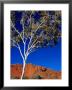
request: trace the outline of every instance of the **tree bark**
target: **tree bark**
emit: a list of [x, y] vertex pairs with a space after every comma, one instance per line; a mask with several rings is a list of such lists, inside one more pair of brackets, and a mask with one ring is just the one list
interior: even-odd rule
[[27, 60], [23, 60], [23, 65], [22, 72], [21, 79], [23, 79], [25, 68], [26, 62], [25, 61]]

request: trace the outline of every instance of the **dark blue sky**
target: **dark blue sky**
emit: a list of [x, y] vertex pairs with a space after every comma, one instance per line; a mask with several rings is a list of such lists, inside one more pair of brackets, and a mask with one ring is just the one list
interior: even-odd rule
[[[61, 40], [59, 40], [58, 44], [56, 46], [52, 47], [50, 47], [50, 46], [46, 48], [42, 48], [37, 50], [29, 55], [27, 59], [27, 62], [25, 63], [31, 63], [37, 65], [46, 66], [44, 67], [50, 68], [54, 70], [60, 71], [61, 69]], [[11, 64], [16, 64], [17, 63], [22, 64], [22, 59], [19, 52], [17, 48], [13, 47], [12, 49], [11, 47]]]

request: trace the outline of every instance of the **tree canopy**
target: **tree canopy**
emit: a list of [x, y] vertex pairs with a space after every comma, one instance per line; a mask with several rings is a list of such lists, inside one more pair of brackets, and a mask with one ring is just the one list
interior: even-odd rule
[[[61, 11], [11, 11], [11, 38], [17, 42], [15, 43], [18, 43], [23, 40], [25, 43], [26, 41], [28, 48], [29, 46], [29, 51], [32, 49], [36, 48], [47, 47], [48, 45], [53, 46], [57, 44], [58, 40], [58, 39], [61, 35]], [[11, 42], [12, 46], [13, 46], [13, 45]]]
[[[10, 23], [11, 27], [11, 47], [13, 46], [18, 48], [18, 49], [23, 60], [23, 65], [21, 79], [23, 78], [24, 70], [27, 58], [29, 54], [37, 49], [46, 47], [51, 46], [55, 46], [58, 42], [60, 36], [61, 38], [61, 11], [11, 11], [11, 23], [10, 21], [11, 25]], [[24, 44], [22, 44], [24, 48], [23, 49], [24, 52], [22, 52], [20, 44], [22, 43]], [[39, 78], [41, 78], [40, 76]]]

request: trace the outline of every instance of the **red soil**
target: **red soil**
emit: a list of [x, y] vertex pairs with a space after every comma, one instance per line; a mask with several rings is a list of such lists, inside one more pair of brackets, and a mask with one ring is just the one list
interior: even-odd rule
[[[43, 79], [61, 79], [61, 72], [54, 71], [44, 67], [40, 66], [38, 66], [30, 64], [26, 64], [24, 75], [24, 77], [26, 77], [28, 79], [33, 79], [37, 76], [43, 77], [41, 78]], [[11, 79], [20, 79], [22, 71], [22, 65], [18, 64], [14, 64], [12, 65], [11, 66]]]

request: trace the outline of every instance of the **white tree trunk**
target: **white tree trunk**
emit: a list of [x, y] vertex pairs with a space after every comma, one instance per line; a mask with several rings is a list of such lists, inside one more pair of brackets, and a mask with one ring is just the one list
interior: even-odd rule
[[25, 69], [26, 62], [25, 61], [27, 60], [23, 60], [23, 64], [22, 71], [21, 80], [23, 78]]

